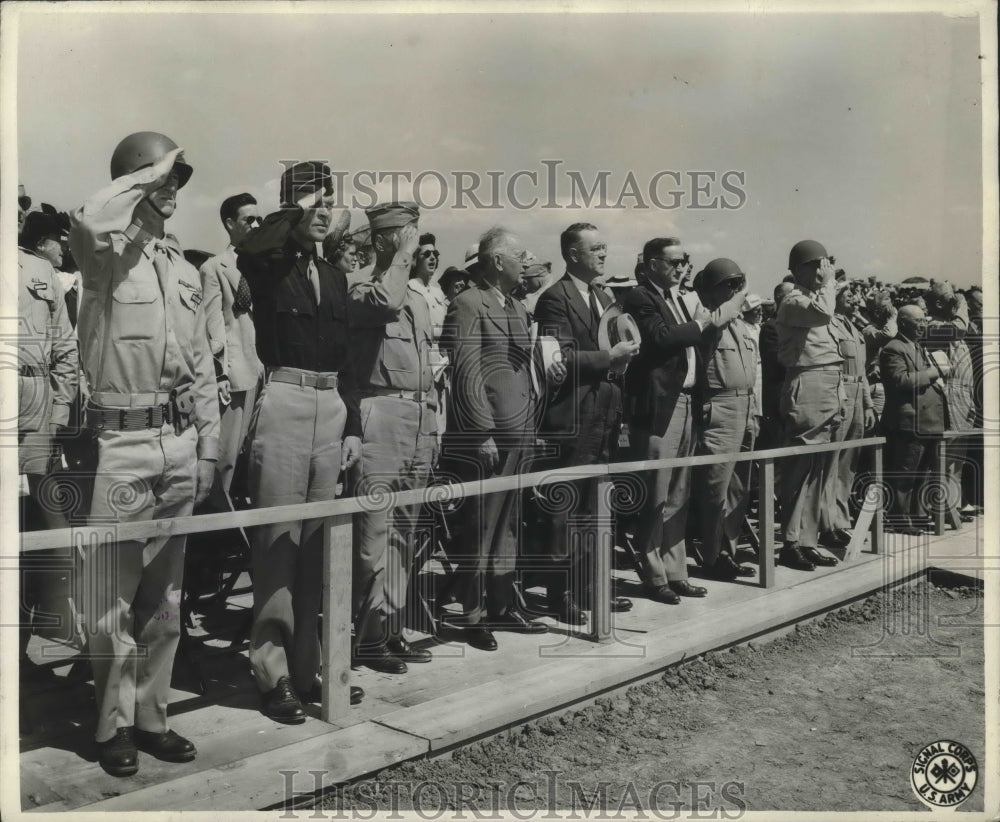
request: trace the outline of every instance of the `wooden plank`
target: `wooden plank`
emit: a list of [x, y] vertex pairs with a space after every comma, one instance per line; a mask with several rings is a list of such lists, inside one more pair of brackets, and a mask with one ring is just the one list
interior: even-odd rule
[[612, 640], [611, 589], [611, 560], [613, 537], [613, 521], [610, 503], [613, 490], [613, 483], [609, 481], [602, 481], [596, 484], [596, 498], [594, 510], [596, 514], [594, 541], [592, 555], [592, 628], [590, 633], [591, 639], [597, 642], [608, 642]]
[[[590, 650], [464, 691], [381, 716], [376, 723], [427, 739], [432, 751], [460, 744], [656, 672], [687, 657], [738, 642], [817, 613], [868, 592], [879, 590], [888, 581], [882, 561], [870, 561], [826, 573], [820, 586], [805, 582], [762, 594], [753, 599], [714, 610], [701, 618], [664, 626], [634, 640], [643, 646], [642, 654], [623, 653], [616, 643], [591, 645]], [[889, 573], [894, 581], [915, 570], [914, 564], [894, 563]], [[919, 561], [920, 555], [914, 552], [913, 560]]]
[[158, 809], [176, 811], [217, 811], [258, 809], [286, 802], [290, 793], [309, 793], [383, 768], [394, 763], [428, 753], [427, 741], [368, 721], [346, 729], [331, 729], [326, 725], [327, 732], [311, 739], [242, 758], [228, 767], [219, 767], [175, 779], [90, 805], [86, 811], [132, 811]]
[[774, 494], [774, 459], [767, 458], [759, 462], [758, 498], [759, 585], [763, 588], [772, 588], [775, 583], [775, 546], [774, 533], [775, 517]]
[[940, 502], [935, 505], [933, 513], [934, 533], [938, 536], [943, 535], [945, 530], [945, 509], [947, 505], [947, 484], [945, 475], [946, 457], [946, 440], [942, 438], [935, 444], [935, 456], [932, 474], [933, 481], [937, 484], [937, 494], [931, 493], [927, 495], [933, 500], [936, 496], [940, 498]]
[[862, 547], [869, 536], [872, 522], [876, 513], [880, 507], [880, 493], [874, 484], [867, 489], [862, 507], [852, 531], [852, 538], [845, 551], [844, 562], [848, 563], [856, 561], [860, 556]]
[[342, 515], [324, 523], [322, 651], [323, 655], [321, 719], [325, 722], [331, 722], [348, 714], [350, 707], [349, 699], [351, 656], [352, 564], [353, 555], [352, 515]]
[[[607, 477], [613, 474], [683, 466], [699, 466], [724, 462], [751, 460], [764, 457], [777, 458], [812, 453], [824, 453], [885, 442], [883, 437], [746, 452], [587, 466], [576, 466], [516, 476], [442, 486], [441, 493], [453, 498], [533, 487], [563, 480], [593, 477]], [[366, 511], [365, 502], [356, 498], [343, 499], [260, 508], [252, 510], [113, 524], [118, 540], [134, 540], [248, 527], [276, 523], [341, 516]], [[74, 543], [76, 532], [90, 533], [91, 528], [84, 527], [21, 533], [21, 552], [65, 547]], [[392, 507], [426, 502], [425, 488], [387, 494], [385, 505]]]
[[874, 445], [873, 450], [874, 482], [878, 489], [879, 495], [878, 504], [871, 523], [871, 549], [873, 554], [882, 554], [885, 549], [884, 515], [886, 502], [889, 498], [885, 483], [884, 470], [884, 449], [882, 445]]

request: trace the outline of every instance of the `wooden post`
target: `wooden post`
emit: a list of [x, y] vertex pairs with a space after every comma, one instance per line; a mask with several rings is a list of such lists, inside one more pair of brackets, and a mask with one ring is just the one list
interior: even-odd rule
[[759, 464], [758, 493], [759, 497], [758, 506], [759, 577], [761, 587], [770, 588], [775, 585], [775, 555], [774, 532], [775, 517], [774, 498], [774, 458], [763, 458]]
[[[940, 503], [936, 504], [933, 512], [934, 532], [937, 536], [943, 535], [945, 530], [945, 511], [947, 507], [947, 499], [946, 456], [946, 441], [942, 438], [935, 444], [935, 460], [933, 476], [938, 485], [940, 499]], [[932, 498], [935, 494], [927, 495]]]
[[[871, 521], [870, 528], [871, 541], [870, 545], [872, 554], [880, 554], [884, 552], [884, 507], [889, 495], [880, 491], [880, 499]], [[879, 444], [874, 446], [874, 458], [873, 462], [874, 470], [874, 482], [878, 488], [883, 489], [884, 479], [883, 446]]]
[[613, 483], [607, 479], [602, 479], [595, 483], [597, 499], [593, 509], [596, 515], [595, 528], [595, 539], [592, 555], [592, 627], [590, 638], [597, 642], [609, 642], [612, 637], [611, 612], [611, 563], [613, 535], [610, 496], [613, 490]]
[[349, 685], [351, 661], [352, 541], [352, 516], [348, 514], [330, 518], [324, 522], [322, 647], [323, 655], [321, 720], [331, 723], [348, 712], [350, 706]]

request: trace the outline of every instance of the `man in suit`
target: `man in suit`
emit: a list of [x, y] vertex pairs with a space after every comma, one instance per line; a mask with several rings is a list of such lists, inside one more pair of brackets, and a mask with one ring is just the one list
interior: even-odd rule
[[923, 531], [913, 521], [923, 515], [916, 490], [930, 469], [934, 455], [934, 437], [946, 430], [948, 411], [944, 384], [951, 370], [946, 364], [934, 364], [920, 341], [926, 334], [927, 321], [923, 310], [915, 305], [905, 305], [899, 309], [897, 317], [898, 335], [881, 349], [880, 370], [886, 393], [886, 402], [881, 426], [887, 439], [887, 470], [893, 490], [888, 524], [895, 533], [918, 535]]
[[[561, 252], [567, 267], [565, 276], [545, 290], [538, 299], [533, 316], [541, 335], [555, 336], [559, 343], [568, 375], [551, 397], [542, 421], [542, 436], [557, 452], [538, 464], [537, 469], [608, 463], [617, 445], [622, 416], [621, 374], [638, 349], [637, 344], [623, 339], [608, 351], [601, 350], [597, 340], [601, 314], [613, 298], [593, 280], [603, 275], [607, 249], [596, 226], [588, 223], [574, 223], [560, 237]], [[570, 556], [569, 511], [552, 500], [546, 505], [548, 533], [544, 542], [552, 567], [541, 575], [550, 607], [568, 624], [584, 624], [587, 618], [576, 601], [584, 591], [572, 589], [569, 578], [580, 579], [581, 556]], [[578, 482], [579, 514], [592, 515], [596, 483], [590, 480]], [[621, 600], [616, 607], [625, 610], [632, 604]]]
[[[527, 254], [518, 236], [498, 227], [487, 232], [480, 240], [480, 283], [458, 295], [449, 306], [441, 344], [453, 359], [452, 422], [444, 437], [443, 460], [461, 481], [470, 482], [522, 472], [532, 457], [536, 425], [535, 408], [543, 378], [536, 368], [527, 313], [522, 304], [510, 295], [526, 271]], [[491, 629], [541, 634], [547, 630], [543, 623], [529, 621], [517, 608], [513, 597], [520, 517], [520, 491], [516, 490], [465, 498], [459, 509], [465, 536], [464, 553], [450, 556], [457, 566], [451, 589], [464, 607], [461, 623], [467, 643], [490, 652], [498, 647]]]
[[216, 510], [229, 510], [228, 498], [237, 458], [249, 428], [251, 414], [264, 368], [257, 354], [250, 287], [237, 267], [235, 248], [260, 221], [257, 200], [247, 192], [226, 198], [220, 207], [220, 218], [231, 241], [223, 253], [207, 260], [200, 270], [210, 348], [213, 356], [220, 403], [222, 409], [220, 439], [215, 482], [210, 500]]
[[[642, 337], [641, 350], [625, 376], [627, 419], [635, 459], [660, 459], [692, 456], [695, 450], [694, 399], [698, 369], [698, 348], [708, 327], [723, 327], [739, 316], [747, 288], [740, 288], [711, 314], [698, 303], [693, 317], [679, 292], [685, 254], [678, 238], [664, 237], [648, 241], [643, 250], [644, 279], [624, 297], [623, 308], [635, 319]], [[699, 597], [707, 595], [706, 589], [689, 583], [685, 542], [691, 468], [684, 467], [643, 472], [644, 499], [636, 532], [636, 547], [642, 558], [644, 585], [651, 599], [666, 604], [679, 604], [681, 596]]]

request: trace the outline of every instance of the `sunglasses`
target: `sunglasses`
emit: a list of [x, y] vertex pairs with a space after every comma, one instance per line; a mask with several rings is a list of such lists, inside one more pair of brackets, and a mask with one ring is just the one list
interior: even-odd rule
[[420, 252], [419, 257], [424, 259], [432, 257], [436, 259], [440, 257], [440, 252], [434, 249], [431, 249]]

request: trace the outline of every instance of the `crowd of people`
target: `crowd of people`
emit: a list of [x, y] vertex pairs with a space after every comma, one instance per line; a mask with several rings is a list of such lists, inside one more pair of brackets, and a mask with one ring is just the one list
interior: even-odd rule
[[[749, 292], [742, 266], [727, 257], [709, 261], [697, 271], [679, 237], [655, 237], [644, 244], [631, 276], [606, 272], [607, 243], [597, 225], [575, 222], [560, 234], [561, 267], [531, 253], [513, 228], [492, 227], [465, 253], [465, 264], [439, 273], [436, 237], [420, 230], [417, 204], [386, 201], [366, 210], [368, 226], [351, 234], [349, 212], [333, 209], [332, 171], [319, 160], [296, 163], [281, 175], [279, 210], [265, 216], [250, 193], [227, 197], [218, 214], [230, 242], [219, 255], [191, 262], [166, 225], [193, 170], [176, 144], [164, 135], [144, 131], [125, 138], [111, 155], [111, 183], [68, 214], [20, 198], [19, 464], [27, 497], [38, 499], [45, 526], [176, 517], [198, 512], [322, 501], [350, 494], [374, 500], [443, 479], [468, 482], [531, 471], [853, 440], [877, 433], [887, 436], [888, 527], [915, 536], [930, 526], [932, 456], [940, 433], [982, 425], [982, 292], [976, 287], [960, 293], [944, 280], [896, 285], [847, 277], [821, 243], [806, 239], [791, 247], [787, 275], [767, 300]], [[589, 578], [588, 537], [596, 510], [595, 479], [468, 496], [441, 513], [446, 577], [435, 598], [436, 618], [457, 639], [485, 652], [498, 649], [497, 632], [546, 633], [542, 612], [570, 625], [585, 625], [595, 587], [612, 581]], [[83, 548], [81, 612], [96, 689], [99, 760], [109, 774], [135, 774], [140, 749], [172, 762], [194, 759], [195, 745], [169, 729], [166, 704], [180, 627], [185, 536], [170, 535], [146, 540], [89, 543]], [[703, 577], [729, 581], [757, 574], [739, 545], [757, 494], [749, 460], [625, 475], [615, 529], [634, 560], [647, 597], [669, 606], [708, 592], [689, 578], [691, 556]], [[248, 655], [265, 717], [300, 724], [321, 692], [322, 522], [310, 519], [248, 529], [254, 605]], [[422, 507], [366, 504], [353, 526], [353, 664], [393, 675], [433, 657], [404, 636], [413, 579], [429, 556]], [[836, 551], [849, 545], [870, 449], [792, 455], [777, 462], [782, 565], [805, 572], [837, 564]], [[981, 471], [963, 439], [947, 445], [947, 503], [957, 524], [981, 509]], [[545, 607], [528, 611], [523, 590], [541, 589]], [[44, 493], [51, 482], [75, 483], [76, 494]], [[633, 603], [610, 592], [612, 612], [628, 611]], [[73, 512], [51, 502], [72, 499]]]

